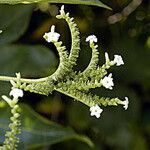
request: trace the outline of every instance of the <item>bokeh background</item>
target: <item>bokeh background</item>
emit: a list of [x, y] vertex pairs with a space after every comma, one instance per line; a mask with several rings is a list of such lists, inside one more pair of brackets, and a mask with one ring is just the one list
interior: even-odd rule
[[[122, 55], [125, 65], [118, 67], [113, 67], [108, 71], [113, 73], [115, 86], [113, 90], [107, 90], [103, 88], [93, 90], [92, 92], [100, 96], [117, 97], [124, 99], [125, 96], [129, 97], [129, 108], [125, 111], [122, 106], [114, 107], [103, 107], [104, 111], [99, 119], [90, 116], [89, 108], [80, 103], [75, 101], [71, 98], [55, 91], [47, 97], [26, 92], [24, 98], [19, 102], [22, 106], [22, 114], [24, 115], [22, 121], [23, 134], [21, 134], [21, 145], [18, 149], [45, 150], [76, 150], [150, 150], [150, 2], [147, 0], [105, 0], [105, 3], [113, 9], [112, 11], [94, 6], [76, 5], [65, 5], [65, 10], [68, 11], [78, 25], [81, 33], [81, 51], [76, 70], [83, 70], [89, 63], [91, 55], [91, 51], [88, 45], [85, 41], [86, 37], [91, 34], [95, 34], [98, 38], [98, 42], [100, 55], [100, 64], [104, 64], [104, 52], [108, 52], [112, 60], [114, 54]], [[15, 5], [17, 6], [0, 5], [0, 27], [3, 31], [0, 35], [0, 74], [3, 75], [15, 76], [15, 72], [20, 72], [22, 77], [31, 78], [37, 78], [47, 76], [55, 71], [59, 62], [58, 54], [53, 44], [46, 42], [42, 37], [45, 32], [49, 31], [51, 25], [55, 24], [57, 32], [61, 33], [61, 39], [68, 49], [71, 47], [71, 41], [70, 32], [66, 23], [62, 20], [58, 20], [55, 18], [61, 6], [60, 4], [55, 4], [42, 3], [31, 5]], [[4, 133], [7, 127], [9, 111], [1, 100], [0, 121], [1, 138], [0, 143], [4, 138]], [[0, 82], [0, 94], [8, 94], [10, 87], [9, 83], [4, 82]], [[79, 136], [83, 135], [91, 139], [95, 146], [91, 148], [88, 143]], [[60, 130], [64, 135], [56, 132]]]

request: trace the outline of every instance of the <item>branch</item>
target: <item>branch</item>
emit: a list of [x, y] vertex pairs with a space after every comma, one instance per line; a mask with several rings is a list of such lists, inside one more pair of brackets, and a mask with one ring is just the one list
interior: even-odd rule
[[117, 13], [113, 15], [108, 17], [108, 23], [110, 24], [114, 24], [124, 19], [125, 18], [127, 18], [132, 12], [136, 10], [138, 6], [142, 3], [142, 0], [133, 0], [132, 2], [127, 5], [129, 6], [127, 6], [119, 13]]
[[[45, 78], [35, 79], [30, 79], [20, 78], [20, 81], [23, 83], [35, 83], [33, 82], [37, 83], [45, 81], [47, 78], [46, 76]], [[4, 76], [0, 76], [0, 81], [6, 81], [10, 82], [11, 80], [16, 81], [18, 80], [17, 77]]]

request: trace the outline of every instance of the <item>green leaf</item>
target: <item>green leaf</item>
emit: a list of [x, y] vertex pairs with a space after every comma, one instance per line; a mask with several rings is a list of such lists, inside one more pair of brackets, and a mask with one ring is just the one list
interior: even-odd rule
[[[78, 134], [74, 132], [74, 130], [70, 129], [72, 128], [64, 127], [46, 119], [42, 117], [38, 114], [32, 110], [26, 105], [21, 105], [21, 124], [22, 122], [21, 129], [22, 131], [20, 135], [19, 134], [20, 141], [19, 145], [18, 150], [25, 150], [31, 148], [36, 148], [40, 146], [46, 146], [58, 143], [58, 142], [62, 142], [67, 140], [74, 139], [87, 143], [89, 146], [93, 146], [93, 144], [90, 140], [90, 139], [84, 136]], [[2, 143], [4, 139], [4, 134], [8, 128], [7, 129], [8, 123], [8, 119], [10, 116], [10, 109], [5, 107], [1, 108], [0, 109], [0, 133], [2, 133], [0, 140], [0, 143]]]
[[0, 34], [0, 44], [4, 44], [9, 43], [15, 41], [21, 36], [23, 35], [23, 34], [26, 30], [28, 26], [33, 9], [33, 5], [18, 5], [14, 6], [6, 5], [0, 5], [0, 30], [4, 31]]
[[29, 76], [36, 77], [49, 75], [55, 69], [57, 64], [57, 60], [53, 52], [51, 51], [47, 48], [43, 46], [37, 45], [33, 46], [29, 45], [7, 45], [9, 46], [4, 46], [0, 47], [0, 73], [4, 75], [13, 75], [13, 77], [16, 72], [20, 72], [23, 76]]
[[46, 2], [55, 3], [59, 3], [74, 4], [81, 4], [88, 5], [92, 5], [105, 8], [108, 9], [112, 9], [98, 0], [60, 0], [62, 1], [54, 0], [0, 0], [0, 3], [11, 4], [20, 4], [18, 3], [28, 4], [40, 2]]

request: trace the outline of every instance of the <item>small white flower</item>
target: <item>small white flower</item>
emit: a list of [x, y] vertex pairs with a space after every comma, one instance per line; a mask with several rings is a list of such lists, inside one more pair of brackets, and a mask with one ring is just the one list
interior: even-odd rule
[[112, 73], [107, 76], [109, 77], [105, 76], [101, 81], [101, 84], [106, 88], [112, 90], [113, 89], [112, 86], [114, 86], [112, 75]]
[[101, 109], [97, 104], [94, 106], [90, 107], [91, 115], [92, 116], [96, 116], [96, 118], [99, 118], [103, 110], [104, 109]]
[[0, 30], [0, 34], [1, 33], [4, 31]]
[[124, 63], [122, 57], [119, 55], [114, 55], [114, 61], [116, 64], [116, 66], [124, 65]]
[[60, 34], [56, 32], [55, 31], [55, 27], [53, 24], [51, 27], [51, 31], [49, 32], [44, 34], [43, 38], [48, 42], [57, 42], [60, 36]]
[[123, 106], [125, 110], [127, 110], [129, 102], [128, 97], [125, 97], [125, 101], [124, 101], [121, 103], [125, 106]]
[[95, 35], [91, 35], [86, 38], [86, 42], [91, 42], [89, 43], [97, 42], [97, 37]]
[[13, 98], [23, 97], [23, 90], [16, 88], [15, 88], [11, 90], [9, 94], [9, 95], [15, 97]]

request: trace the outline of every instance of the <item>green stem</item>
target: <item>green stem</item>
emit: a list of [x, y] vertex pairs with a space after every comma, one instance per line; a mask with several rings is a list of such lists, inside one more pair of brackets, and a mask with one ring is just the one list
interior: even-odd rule
[[[23, 78], [19, 79], [21, 82], [29, 83], [33, 83], [37, 82], [35, 83], [46, 81], [47, 77], [43, 77], [45, 78], [33, 79], [27, 79]], [[18, 81], [18, 79], [19, 78], [14, 77], [4, 76], [0, 76], [0, 81], [8, 81], [13, 80], [14, 81]]]

